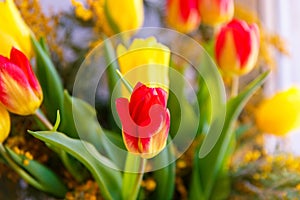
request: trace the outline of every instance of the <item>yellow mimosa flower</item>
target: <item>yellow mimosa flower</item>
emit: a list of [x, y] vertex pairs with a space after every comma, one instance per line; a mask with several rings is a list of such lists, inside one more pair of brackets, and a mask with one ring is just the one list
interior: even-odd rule
[[256, 112], [256, 121], [257, 125], [263, 132], [272, 134], [282, 136], [295, 129], [300, 127], [300, 92], [299, 88], [293, 87], [289, 89], [278, 93], [271, 98], [263, 101], [258, 108]]
[[[168, 74], [169, 68], [168, 69], [170, 58], [170, 49], [164, 45], [157, 42], [156, 37], [150, 37], [146, 39], [135, 39], [127, 50], [123, 45], [119, 45], [117, 49], [117, 54], [121, 72], [125, 77], [128, 82], [133, 86], [140, 82], [149, 86], [154, 87], [160, 87], [168, 92], [169, 80]], [[124, 88], [122, 91], [125, 96], [129, 97], [130, 94]]]
[[6, 57], [8, 57], [10, 53], [10, 50], [14, 47], [20, 50], [28, 57], [31, 55], [32, 50], [30, 36], [31, 32], [30, 30], [23, 20], [18, 10], [13, 1], [14, 0], [4, 0], [4, 2], [0, 1], [0, 39], [2, 43], [0, 47], [0, 55], [2, 55]]

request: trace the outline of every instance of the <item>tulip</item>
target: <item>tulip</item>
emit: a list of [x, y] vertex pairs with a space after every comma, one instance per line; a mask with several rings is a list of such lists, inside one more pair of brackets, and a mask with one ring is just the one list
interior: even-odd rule
[[170, 124], [170, 115], [169, 111], [166, 107], [167, 103], [167, 92], [163, 89], [158, 87], [154, 88], [149, 87], [139, 82], [135, 87], [130, 98], [130, 103], [127, 98], [118, 98], [116, 101], [116, 107], [122, 126], [123, 139], [126, 147], [129, 152], [140, 155], [143, 158], [152, 158], [162, 151], [166, 145]]
[[199, 9], [201, 17], [203, 23], [208, 25], [213, 26], [223, 23], [229, 22], [233, 17], [234, 13], [234, 1], [232, 0], [199, 0]]
[[230, 76], [241, 75], [245, 74], [251, 71], [254, 67], [256, 63], [258, 57], [259, 49], [259, 30], [256, 24], [248, 25], [245, 21], [237, 20], [232, 20], [231, 22], [221, 28], [220, 32], [217, 35], [215, 46], [215, 55], [218, 66], [219, 66], [224, 74]]
[[[149, 85], [153, 87], [160, 87], [168, 91], [169, 81], [168, 75], [169, 67], [168, 69], [170, 58], [170, 52], [169, 48], [157, 42], [154, 37], [150, 37], [146, 39], [135, 39], [127, 50], [123, 45], [118, 45], [117, 52], [120, 69], [122, 74], [124, 74], [126, 79], [131, 85], [135, 85], [139, 82]], [[121, 93], [127, 97], [130, 95], [124, 88]]]
[[29, 115], [34, 113], [40, 106], [43, 99], [43, 94], [40, 85], [33, 72], [29, 61], [23, 53], [17, 49], [13, 48], [10, 54], [10, 59], [0, 56], [0, 101], [10, 112], [21, 115]]
[[264, 132], [280, 136], [284, 135], [295, 129], [300, 127], [300, 89], [293, 87], [287, 90], [277, 93], [272, 98], [264, 100], [258, 107], [255, 113], [256, 123], [259, 129]]
[[108, 22], [108, 26], [104, 26], [105, 30], [104, 31], [109, 35], [115, 34], [121, 32], [130, 30], [137, 29], [142, 26], [144, 19], [144, 17], [143, 0], [105, 0], [104, 7], [104, 13], [105, 21]]
[[31, 32], [30, 30], [23, 20], [17, 8], [12, 0], [5, 0], [0, 2], [0, 38], [1, 42], [0, 51], [0, 55], [7, 57], [9, 56], [11, 48], [14, 47], [22, 51], [27, 57], [31, 57], [32, 49], [30, 37]]
[[6, 138], [8, 137], [10, 130], [10, 119], [9, 114], [5, 107], [4, 106], [0, 104], [0, 143], [3, 143]]
[[188, 33], [193, 31], [197, 29], [200, 23], [200, 15], [198, 9], [198, 0], [169, 0], [167, 1], [166, 14], [166, 19], [169, 26], [179, 31], [184, 33]]

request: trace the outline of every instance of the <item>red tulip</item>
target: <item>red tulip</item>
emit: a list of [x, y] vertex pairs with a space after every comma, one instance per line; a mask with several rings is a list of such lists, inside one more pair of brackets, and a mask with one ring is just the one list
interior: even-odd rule
[[7, 110], [13, 113], [21, 115], [26, 115], [33, 114], [40, 106], [43, 99], [43, 94], [40, 85], [33, 72], [29, 61], [24, 54], [20, 51], [12, 47], [10, 54], [10, 59], [2, 56], [0, 56], [0, 102], [5, 106]]
[[225, 23], [230, 21], [233, 17], [234, 13], [234, 1], [232, 0], [199, 0], [199, 9], [202, 21], [205, 24], [213, 26], [221, 23]]
[[167, 23], [173, 28], [181, 32], [186, 33], [191, 32], [198, 28], [198, 27], [200, 23], [200, 15], [198, 9], [198, 0], [168, 0], [167, 2], [167, 6], [166, 11], [167, 11], [166, 15]]
[[126, 147], [129, 152], [139, 155], [144, 158], [152, 158], [162, 151], [166, 144], [170, 125], [170, 115], [169, 111], [166, 107], [167, 103], [167, 92], [159, 87], [155, 88], [150, 88], [140, 83], [138, 83], [135, 87], [131, 95], [130, 102], [125, 98], [118, 98], [116, 101], [116, 107], [122, 125], [123, 139]]
[[244, 21], [234, 19], [229, 23], [223, 27], [221, 29], [217, 36], [215, 46], [215, 54], [217, 63], [225, 75], [242, 75], [247, 73], [253, 69], [256, 63], [258, 57], [259, 49], [259, 30], [256, 24], [249, 25]]

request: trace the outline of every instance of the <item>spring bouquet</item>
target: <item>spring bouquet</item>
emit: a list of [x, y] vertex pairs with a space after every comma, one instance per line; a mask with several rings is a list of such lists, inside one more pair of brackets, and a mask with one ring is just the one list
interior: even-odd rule
[[[263, 149], [263, 144], [256, 141], [262, 138], [262, 132], [282, 135], [297, 127], [300, 121], [299, 112], [299, 92], [296, 87], [272, 100], [262, 101], [263, 97], [261, 88], [271, 70], [272, 60], [268, 47], [272, 45], [284, 53], [279, 37], [265, 32], [258, 18], [245, 8], [234, 4], [234, 0], [169, 0], [160, 2], [137, 0], [88, 0], [83, 2], [71, 0], [68, 11], [46, 14], [42, 10], [43, 3], [36, 0], [21, 1], [5, 0], [0, 2], [0, 36], [2, 43], [0, 47], [0, 175], [9, 174], [2, 182], [9, 180], [16, 185], [18, 180], [33, 190], [37, 199], [45, 198], [126, 200], [145, 199], [235, 199], [248, 196], [265, 198], [264, 189], [276, 197], [299, 195], [297, 182], [300, 177], [296, 172], [300, 165], [296, 161], [285, 176], [290, 186], [278, 183], [278, 188], [269, 188], [281, 163], [278, 159], [284, 157], [267, 155]], [[291, 117], [286, 122], [279, 119], [282, 112]], [[25, 198], [13, 193], [10, 197], [0, 194], [0, 198]], [[278, 105], [282, 105], [278, 112], [271, 109]]]

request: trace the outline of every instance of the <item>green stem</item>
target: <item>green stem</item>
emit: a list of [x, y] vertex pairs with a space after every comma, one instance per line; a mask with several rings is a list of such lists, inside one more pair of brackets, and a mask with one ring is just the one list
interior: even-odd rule
[[2, 143], [0, 143], [0, 153], [10, 167], [16, 171], [24, 180], [36, 188], [43, 191], [47, 191], [46, 188], [45, 188], [34, 179], [13, 161], [5, 149]]
[[39, 109], [35, 112], [35, 115], [43, 125], [45, 125], [46, 128], [50, 130], [53, 130], [53, 126], [46, 117], [43, 112]]
[[123, 178], [122, 197], [127, 200], [136, 200], [141, 184], [145, 168], [146, 163], [146, 159], [140, 157], [132, 154], [128, 153], [126, 161], [125, 170]]
[[129, 82], [125, 79], [121, 72], [117, 69], [116, 71], [122, 82], [125, 86], [130, 94], [131, 93], [133, 92], [133, 88]]
[[239, 77], [237, 76], [233, 76], [232, 79], [231, 92], [230, 97], [232, 98], [236, 96], [237, 96], [239, 87]]
[[[79, 171], [74, 164], [70, 158], [69, 158], [67, 153], [62, 150], [57, 148], [54, 146], [48, 144], [48, 147], [59, 155], [63, 163], [66, 168], [73, 176], [78, 182], [82, 182], [85, 178], [85, 173], [78, 173]], [[35, 115], [38, 119], [45, 127], [51, 131], [56, 131], [58, 124], [55, 124], [55, 126], [53, 126], [40, 109], [38, 109], [35, 114]], [[57, 116], [59, 117], [59, 113]]]
[[135, 180], [132, 192], [132, 200], [135, 200], [137, 197], [138, 193], [140, 189], [141, 184], [143, 177], [145, 169], [146, 161], [146, 159], [142, 158], [141, 159], [140, 168], [139, 173], [135, 174], [138, 176], [136, 176], [136, 180]]

